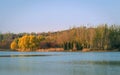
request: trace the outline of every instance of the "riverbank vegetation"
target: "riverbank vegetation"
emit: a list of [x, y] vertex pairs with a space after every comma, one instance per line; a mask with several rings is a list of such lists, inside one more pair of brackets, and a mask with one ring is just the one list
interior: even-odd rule
[[16, 34], [10, 33], [4, 34], [0, 34], [0, 48], [11, 48], [12, 50], [25, 51], [33, 51], [40, 50], [42, 49], [43, 51], [47, 49], [48, 50], [52, 48], [53, 49], [60, 49], [65, 51], [69, 50], [74, 51], [84, 50], [91, 51], [107, 50], [111, 51], [116, 50], [120, 50], [120, 26], [118, 25], [112, 25], [102, 24], [104, 25], [99, 25], [95, 27], [87, 27], [83, 26], [70, 28], [71, 29], [60, 31], [55, 32], [37, 33], [22, 33]]

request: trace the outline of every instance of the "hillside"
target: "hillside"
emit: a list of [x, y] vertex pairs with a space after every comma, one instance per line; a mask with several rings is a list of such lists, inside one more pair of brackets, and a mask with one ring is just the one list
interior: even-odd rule
[[105, 24], [106, 25], [100, 25], [96, 27], [87, 27], [83, 26], [79, 27], [76, 27], [66, 30], [54, 32], [34, 33], [35, 32], [29, 33], [21, 33], [17, 34], [11, 33], [0, 34], [0, 48], [3, 49], [10, 49], [10, 48], [14, 50], [25, 51], [34, 51], [38, 50], [43, 49], [58, 48], [64, 48], [61, 50], [69, 50], [74, 51], [83, 50], [87, 49], [85, 50], [97, 51], [101, 50], [105, 51], [110, 50], [108, 51], [116, 50], [120, 50], [120, 26], [118, 25], [113, 25], [109, 26]]

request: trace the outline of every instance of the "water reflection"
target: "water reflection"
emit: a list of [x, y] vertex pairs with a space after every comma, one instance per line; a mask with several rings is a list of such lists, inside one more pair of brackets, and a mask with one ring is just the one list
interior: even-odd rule
[[120, 66], [120, 61], [81, 61], [77, 62], [79, 61], [76, 61], [72, 62], [67, 62], [63, 64], [71, 64], [71, 67], [68, 67], [72, 69], [71, 72], [72, 75], [115, 75], [113, 74], [118, 75], [120, 74], [120, 68], [119, 70]]
[[32, 55], [20, 54], [18, 55], [0, 55], [0, 57], [31, 57], [44, 56], [53, 56], [51, 55], [38, 54], [39, 55], [35, 54], [33, 55], [32, 53]]
[[[120, 75], [120, 60], [119, 58], [120, 54], [118, 53], [66, 53], [62, 52], [64, 53], [24, 53], [22, 54], [18, 53], [14, 53], [8, 54], [10, 53], [5, 54], [4, 52], [3, 56], [1, 52], [0, 63], [0, 74], [3, 75]], [[7, 55], [9, 56], [6, 56]]]
[[79, 61], [68, 62], [65, 64], [69, 64], [67, 63], [72, 64], [91, 64], [96, 65], [94, 64], [99, 65], [115, 65], [120, 66], [120, 61], [85, 61], [83, 60], [81, 61], [77, 62]]

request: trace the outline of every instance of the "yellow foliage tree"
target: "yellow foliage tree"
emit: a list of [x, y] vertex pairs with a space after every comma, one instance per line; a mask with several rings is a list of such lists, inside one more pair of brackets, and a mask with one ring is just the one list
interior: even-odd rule
[[31, 50], [39, 48], [38, 47], [39, 42], [37, 37], [33, 35], [30, 35], [29, 38], [30, 38], [29, 43], [30, 44], [29, 47]]
[[11, 44], [11, 46], [10, 46], [12, 50], [14, 50], [18, 48], [18, 46], [16, 42], [14, 40]]
[[20, 49], [20, 51], [26, 51], [30, 50], [29, 44], [30, 46], [29, 41], [30, 39], [28, 35], [26, 35], [24, 36], [20, 38], [19, 37], [18, 45]]
[[37, 37], [38, 36], [30, 35], [26, 35], [20, 38], [19, 39], [18, 44], [20, 51], [29, 51], [37, 49], [39, 45], [39, 41]]

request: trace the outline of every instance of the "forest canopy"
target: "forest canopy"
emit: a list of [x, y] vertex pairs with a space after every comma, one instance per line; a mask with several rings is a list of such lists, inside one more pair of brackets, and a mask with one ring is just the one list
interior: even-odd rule
[[111, 25], [103, 24], [105, 25], [100, 25], [96, 27], [85, 27], [87, 26], [74, 27], [67, 30], [59, 31], [55, 32], [37, 33], [22, 33], [16, 34], [12, 33], [0, 34], [0, 48], [2, 49], [6, 48], [7, 49], [11, 48], [12, 50], [25, 51], [35, 51], [39, 49], [59, 48], [63, 48], [65, 50], [81, 50], [86, 48], [92, 50], [111, 50], [111, 51], [115, 49], [120, 50], [120, 25]]

